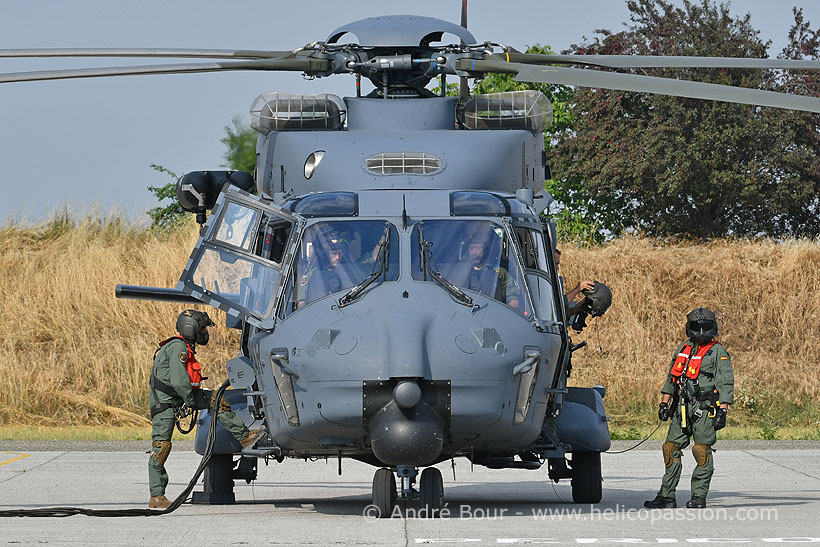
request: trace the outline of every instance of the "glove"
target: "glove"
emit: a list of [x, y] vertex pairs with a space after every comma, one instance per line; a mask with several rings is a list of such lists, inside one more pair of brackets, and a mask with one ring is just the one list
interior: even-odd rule
[[666, 422], [669, 418], [668, 412], [669, 410], [669, 405], [665, 402], [661, 402], [659, 405], [658, 414], [659, 420]]
[[716, 414], [714, 425], [715, 432], [726, 426], [727, 418], [727, 409], [721, 407]]

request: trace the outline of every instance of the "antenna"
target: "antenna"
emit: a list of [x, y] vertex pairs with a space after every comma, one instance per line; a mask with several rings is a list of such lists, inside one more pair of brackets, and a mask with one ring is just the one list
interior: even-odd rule
[[[465, 98], [469, 96], [469, 89], [467, 79], [466, 77], [460, 77], [459, 94], [459, 98]], [[467, 29], [467, 0], [462, 0], [461, 15], [461, 19], [460, 23], [463, 28]], [[465, 41], [461, 40], [461, 46], [465, 45]]]

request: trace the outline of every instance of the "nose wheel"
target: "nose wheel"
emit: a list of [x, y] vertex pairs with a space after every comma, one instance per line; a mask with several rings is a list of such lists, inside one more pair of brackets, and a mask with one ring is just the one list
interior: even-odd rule
[[441, 473], [438, 468], [430, 467], [423, 470], [420, 479], [420, 493], [421, 509], [424, 510], [424, 515], [435, 518], [440, 516], [441, 510], [444, 506], [444, 500], [443, 481]]
[[379, 518], [389, 518], [392, 514], [396, 504], [397, 495], [395, 475], [391, 469], [387, 468], [382, 468], [377, 470], [374, 476], [372, 486], [372, 505], [378, 508], [379, 512]]

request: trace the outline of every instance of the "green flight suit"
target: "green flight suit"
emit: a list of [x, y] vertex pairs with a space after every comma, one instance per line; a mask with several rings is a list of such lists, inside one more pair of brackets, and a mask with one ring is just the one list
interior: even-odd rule
[[488, 264], [484, 264], [479, 267], [473, 267], [467, 281], [464, 286], [468, 289], [487, 295], [503, 303], [507, 304], [518, 299], [520, 307], [520, 290], [517, 284], [506, 269], [501, 266], [494, 268]]
[[[696, 465], [691, 477], [691, 497], [706, 498], [713, 473], [713, 461], [711, 447], [716, 441], [713, 417], [709, 417], [710, 411], [714, 417], [714, 411], [710, 402], [703, 400], [703, 396], [716, 389], [719, 403], [733, 404], [734, 386], [733, 371], [729, 354], [720, 343], [715, 343], [703, 358], [697, 381], [698, 390], [692, 381], [685, 382], [685, 390], [681, 390], [680, 397], [670, 424], [665, 444], [664, 455], [666, 468], [659, 495], [669, 498], [675, 497], [675, 493], [682, 471], [681, 450], [688, 446], [690, 439], [694, 440], [693, 454], [696, 459]], [[661, 391], [665, 394], [674, 394], [677, 387], [673, 381], [671, 370], [678, 355], [686, 344], [694, 345], [690, 353], [695, 356], [699, 347], [688, 340], [679, 346], [672, 359], [666, 381]], [[682, 427], [684, 415], [686, 420], [686, 428]]]
[[[193, 409], [202, 410], [210, 407], [213, 391], [201, 389], [192, 389], [186, 367], [187, 349], [185, 342], [177, 338], [170, 341], [158, 350], [154, 359], [152, 375], [176, 391], [178, 399], [158, 389], [150, 389], [149, 401], [151, 406], [157, 403], [176, 403], [183, 402]], [[150, 496], [163, 496], [169, 479], [164, 464], [170, 450], [170, 443], [175, 423], [173, 408], [168, 408], [152, 416], [152, 445], [148, 465]], [[221, 411], [218, 415], [219, 422], [238, 440], [244, 439], [248, 434], [248, 430], [243, 421], [237, 414], [231, 411]], [[161, 446], [155, 446], [159, 441], [168, 443]]]
[[[301, 302], [307, 304], [324, 296], [342, 290], [343, 283], [341, 275], [343, 265], [341, 264], [333, 269], [322, 269], [313, 264], [311, 264], [300, 278], [296, 288], [296, 296], [295, 301], [297, 304]], [[320, 279], [317, 291], [322, 294], [308, 294], [310, 289], [311, 284], [316, 282], [317, 278]], [[350, 266], [346, 262], [343, 266]], [[307, 300], [310, 295], [310, 301]]]

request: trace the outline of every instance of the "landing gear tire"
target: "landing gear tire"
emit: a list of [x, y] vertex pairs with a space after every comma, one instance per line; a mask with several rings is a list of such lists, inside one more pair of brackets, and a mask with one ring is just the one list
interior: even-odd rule
[[235, 503], [234, 484], [232, 476], [233, 464], [233, 458], [232, 454], [213, 454], [205, 468], [203, 482], [203, 492], [193, 492], [192, 499], [192, 504], [231, 504]]
[[436, 468], [431, 467], [423, 470], [421, 474], [419, 487], [420, 491], [421, 507], [427, 517], [440, 518], [441, 511], [444, 506], [444, 497], [443, 482], [441, 472]]
[[602, 497], [602, 485], [601, 462], [600, 452], [573, 452], [571, 461], [572, 471], [571, 485], [573, 501], [576, 503], [597, 503], [601, 501]]
[[374, 475], [372, 487], [372, 505], [379, 509], [379, 518], [390, 518], [396, 504], [397, 493], [395, 476], [391, 469], [387, 468], [380, 468]]

